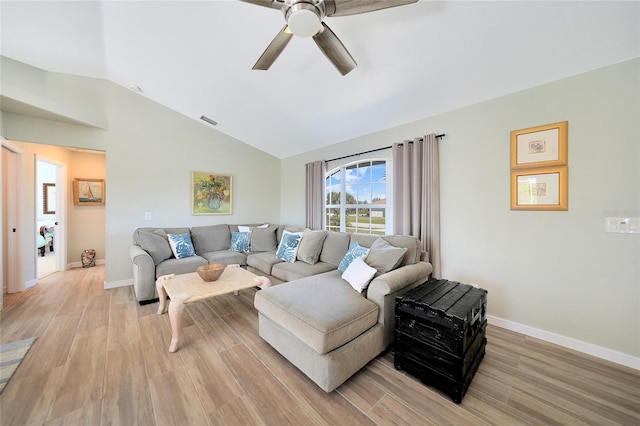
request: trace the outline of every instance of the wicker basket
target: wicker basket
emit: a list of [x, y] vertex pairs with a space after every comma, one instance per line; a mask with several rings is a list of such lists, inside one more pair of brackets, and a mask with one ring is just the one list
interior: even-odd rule
[[221, 264], [210, 264], [208, 265], [201, 266], [196, 269], [196, 271], [205, 282], [212, 282], [217, 280], [221, 275], [224, 271], [227, 265]]

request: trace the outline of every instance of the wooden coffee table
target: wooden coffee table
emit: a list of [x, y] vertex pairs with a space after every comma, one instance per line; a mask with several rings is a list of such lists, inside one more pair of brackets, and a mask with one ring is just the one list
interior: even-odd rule
[[226, 294], [233, 292], [237, 295], [239, 290], [250, 288], [260, 285], [253, 279], [258, 276], [240, 267], [227, 267], [217, 281], [209, 282], [204, 282], [196, 272], [184, 274], [162, 276], [155, 282], [160, 302], [157, 314], [161, 315], [165, 312], [167, 295], [171, 298], [168, 309], [172, 333], [172, 337], [168, 352], [176, 352], [180, 335], [182, 314], [185, 304], [208, 298]]

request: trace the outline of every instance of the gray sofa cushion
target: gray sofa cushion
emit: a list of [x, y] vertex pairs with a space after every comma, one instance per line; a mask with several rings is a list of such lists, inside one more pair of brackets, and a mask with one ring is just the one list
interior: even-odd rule
[[[403, 260], [400, 265], [401, 266], [419, 263], [422, 250], [420, 240], [414, 236], [394, 235], [386, 235], [381, 237], [395, 247], [406, 247], [407, 251], [404, 256]], [[373, 235], [355, 234], [351, 234], [350, 246], [353, 242], [357, 242], [364, 247], [371, 247], [378, 237]]]
[[171, 258], [164, 261], [156, 265], [156, 278], [163, 275], [174, 274], [181, 274], [195, 272], [197, 267], [208, 264], [207, 260], [197, 255], [181, 259]]
[[420, 240], [416, 237], [412, 236], [392, 235], [382, 237], [392, 245], [396, 247], [406, 247], [407, 251], [400, 266], [416, 264], [416, 263], [420, 262], [421, 252], [422, 254], [422, 248]]
[[351, 246], [354, 242], [358, 242], [359, 245], [363, 247], [369, 248], [380, 236], [373, 235], [367, 234], [350, 234], [350, 244]]
[[285, 225], [283, 230], [285, 230], [289, 232], [304, 232], [305, 228], [301, 226], [293, 225]]
[[277, 258], [274, 250], [269, 252], [257, 253], [252, 253], [247, 256], [247, 265], [252, 267], [267, 275], [271, 275], [273, 265], [284, 262], [282, 260]]
[[305, 228], [302, 240], [298, 249], [297, 259], [309, 264], [314, 264], [318, 262], [323, 245], [328, 232], [323, 230], [313, 231]]
[[271, 272], [271, 275], [283, 281], [291, 281], [334, 270], [336, 266], [322, 261], [312, 265], [299, 261], [293, 262], [295, 263], [284, 262], [273, 265]]
[[231, 232], [228, 224], [221, 224], [220, 225], [216, 225], [196, 227], [191, 227], [191, 237], [197, 254], [201, 255], [205, 253], [224, 250], [229, 250], [231, 243]]
[[376, 275], [380, 275], [395, 269], [401, 264], [408, 249], [405, 247], [396, 247], [392, 245], [386, 240], [382, 238], [378, 238], [372, 245], [364, 261], [370, 266], [376, 269]]
[[[166, 234], [179, 234], [190, 233], [190, 228], [186, 227], [182, 228], [162, 228]], [[154, 229], [156, 228], [152, 228], [150, 229]]]
[[327, 236], [326, 236], [319, 261], [332, 264], [337, 268], [349, 247], [350, 238], [349, 234], [340, 232], [328, 232]]
[[204, 253], [200, 255], [210, 263], [229, 264], [238, 264], [243, 266], [246, 265], [246, 259], [247, 257], [245, 253], [227, 250], [223, 250], [219, 251]]
[[291, 283], [285, 283], [256, 292], [254, 304], [257, 310], [263, 315], [290, 332], [320, 354], [324, 354], [352, 340], [376, 324], [379, 309], [376, 304], [364, 298], [352, 289], [350, 285], [340, 278], [339, 270], [313, 276]]
[[167, 259], [171, 258], [173, 254], [167, 238], [167, 234], [161, 229], [157, 229], [152, 231], [148, 230], [142, 230], [137, 233], [137, 238], [139, 246], [150, 254], [155, 264], [157, 264]]
[[276, 250], [277, 246], [277, 241], [276, 232], [279, 226], [275, 225], [270, 225], [266, 228], [251, 227], [251, 239], [250, 248], [251, 252], [266, 252]]
[[158, 234], [165, 236], [170, 233], [175, 234], [189, 233], [191, 228], [164, 228], [146, 227], [142, 227], [136, 229], [133, 234], [133, 243], [140, 246], [140, 232], [153, 232], [157, 231]]

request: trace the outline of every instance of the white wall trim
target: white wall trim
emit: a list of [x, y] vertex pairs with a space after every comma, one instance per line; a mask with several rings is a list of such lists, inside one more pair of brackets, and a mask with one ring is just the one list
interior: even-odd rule
[[34, 286], [38, 283], [38, 281], [37, 279], [33, 279], [28, 281], [24, 284], [24, 289], [20, 291], [24, 291]]
[[640, 371], [640, 358], [635, 357], [610, 349], [569, 337], [507, 320], [493, 316], [487, 315], [488, 322], [493, 325], [552, 343], [590, 355], [600, 358], [635, 369]]
[[105, 281], [104, 284], [104, 289], [106, 290], [115, 288], [128, 286], [133, 285], [133, 281], [132, 279], [129, 279], [125, 280], [115, 281], [109, 282]]

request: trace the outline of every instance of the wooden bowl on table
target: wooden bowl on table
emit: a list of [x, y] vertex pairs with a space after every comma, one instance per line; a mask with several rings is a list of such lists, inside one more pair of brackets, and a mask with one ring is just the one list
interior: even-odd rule
[[212, 282], [217, 280], [221, 276], [227, 266], [223, 264], [210, 264], [208, 265], [201, 266], [196, 269], [196, 271], [205, 282]]

